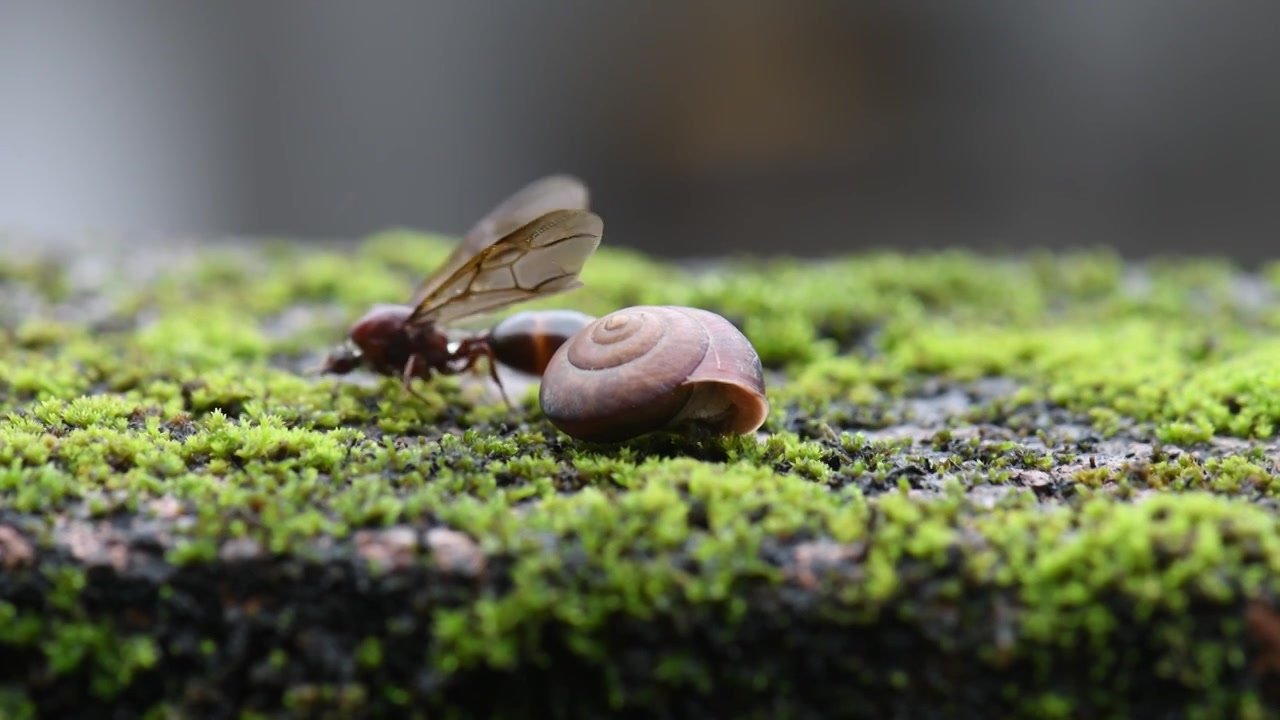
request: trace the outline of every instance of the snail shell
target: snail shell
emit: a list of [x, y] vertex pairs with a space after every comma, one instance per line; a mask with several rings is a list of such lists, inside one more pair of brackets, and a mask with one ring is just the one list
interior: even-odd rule
[[753, 432], [763, 424], [769, 411], [760, 358], [751, 343], [725, 318], [703, 309], [675, 306], [636, 306], [615, 311], [589, 323], [558, 348], [549, 361], [542, 376], [539, 399], [544, 414], [553, 425], [570, 436], [593, 442], [617, 442], [660, 430], [696, 424], [716, 434]]

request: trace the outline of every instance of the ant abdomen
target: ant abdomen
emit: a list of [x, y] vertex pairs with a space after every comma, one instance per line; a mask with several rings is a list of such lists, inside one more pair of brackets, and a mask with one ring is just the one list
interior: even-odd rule
[[489, 344], [498, 361], [511, 368], [530, 375], [541, 376], [552, 356], [560, 346], [576, 333], [596, 318], [574, 310], [535, 310], [517, 313], [506, 318], [495, 325], [490, 334]]

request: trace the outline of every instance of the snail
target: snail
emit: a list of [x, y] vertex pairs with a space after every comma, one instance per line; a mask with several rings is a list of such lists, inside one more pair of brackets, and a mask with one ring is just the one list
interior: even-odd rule
[[542, 373], [539, 400], [543, 413], [556, 428], [576, 439], [604, 443], [624, 441], [659, 430], [698, 428], [715, 434], [752, 433], [764, 423], [769, 410], [760, 358], [749, 340], [726, 318], [704, 309], [666, 305], [628, 307], [592, 320], [562, 343], [551, 357]]

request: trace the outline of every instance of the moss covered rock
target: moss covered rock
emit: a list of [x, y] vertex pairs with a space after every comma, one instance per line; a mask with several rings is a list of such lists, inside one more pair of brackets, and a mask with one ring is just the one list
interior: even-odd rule
[[596, 315], [637, 303], [694, 305], [721, 313], [753, 340], [767, 368], [772, 415], [756, 437], [649, 437], [619, 446], [591, 446], [560, 435], [538, 412], [535, 385], [525, 384], [507, 409], [481, 374], [419, 385], [426, 402], [402, 392], [396, 379], [307, 375], [369, 304], [399, 301], [448, 252], [452, 239], [394, 230], [347, 249], [288, 245], [163, 247], [39, 254], [14, 243], [0, 269], [0, 717], [1013, 717], [1271, 717], [1280, 705], [1280, 529], [1275, 506], [1280, 490], [1280, 266], [1253, 274], [1214, 259], [1129, 263], [1105, 251], [998, 258], [965, 253], [865, 254], [816, 262], [734, 259], [691, 269], [605, 245], [584, 271], [585, 289], [522, 307], [573, 307]]

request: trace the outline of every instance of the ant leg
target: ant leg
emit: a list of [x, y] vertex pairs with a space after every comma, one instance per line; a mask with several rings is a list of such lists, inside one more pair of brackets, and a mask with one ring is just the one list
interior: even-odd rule
[[500, 394], [509, 409], [513, 406], [506, 392], [505, 388], [497, 372], [497, 362], [495, 353], [486, 342], [464, 342], [457, 351], [457, 356], [466, 358], [465, 364], [459, 368], [456, 372], [464, 372], [471, 369], [481, 357], [486, 358], [489, 369], [489, 375], [499, 390]]
[[425, 397], [412, 387], [413, 374], [418, 362], [418, 356], [414, 354], [409, 356], [402, 373], [401, 382], [403, 390], [425, 403], [429, 402]]
[[489, 367], [489, 374], [496, 386], [497, 386], [506, 406], [510, 409], [512, 405], [497, 371], [497, 364], [496, 356], [492, 349], [485, 345], [483, 351], [487, 359], [487, 363]]

